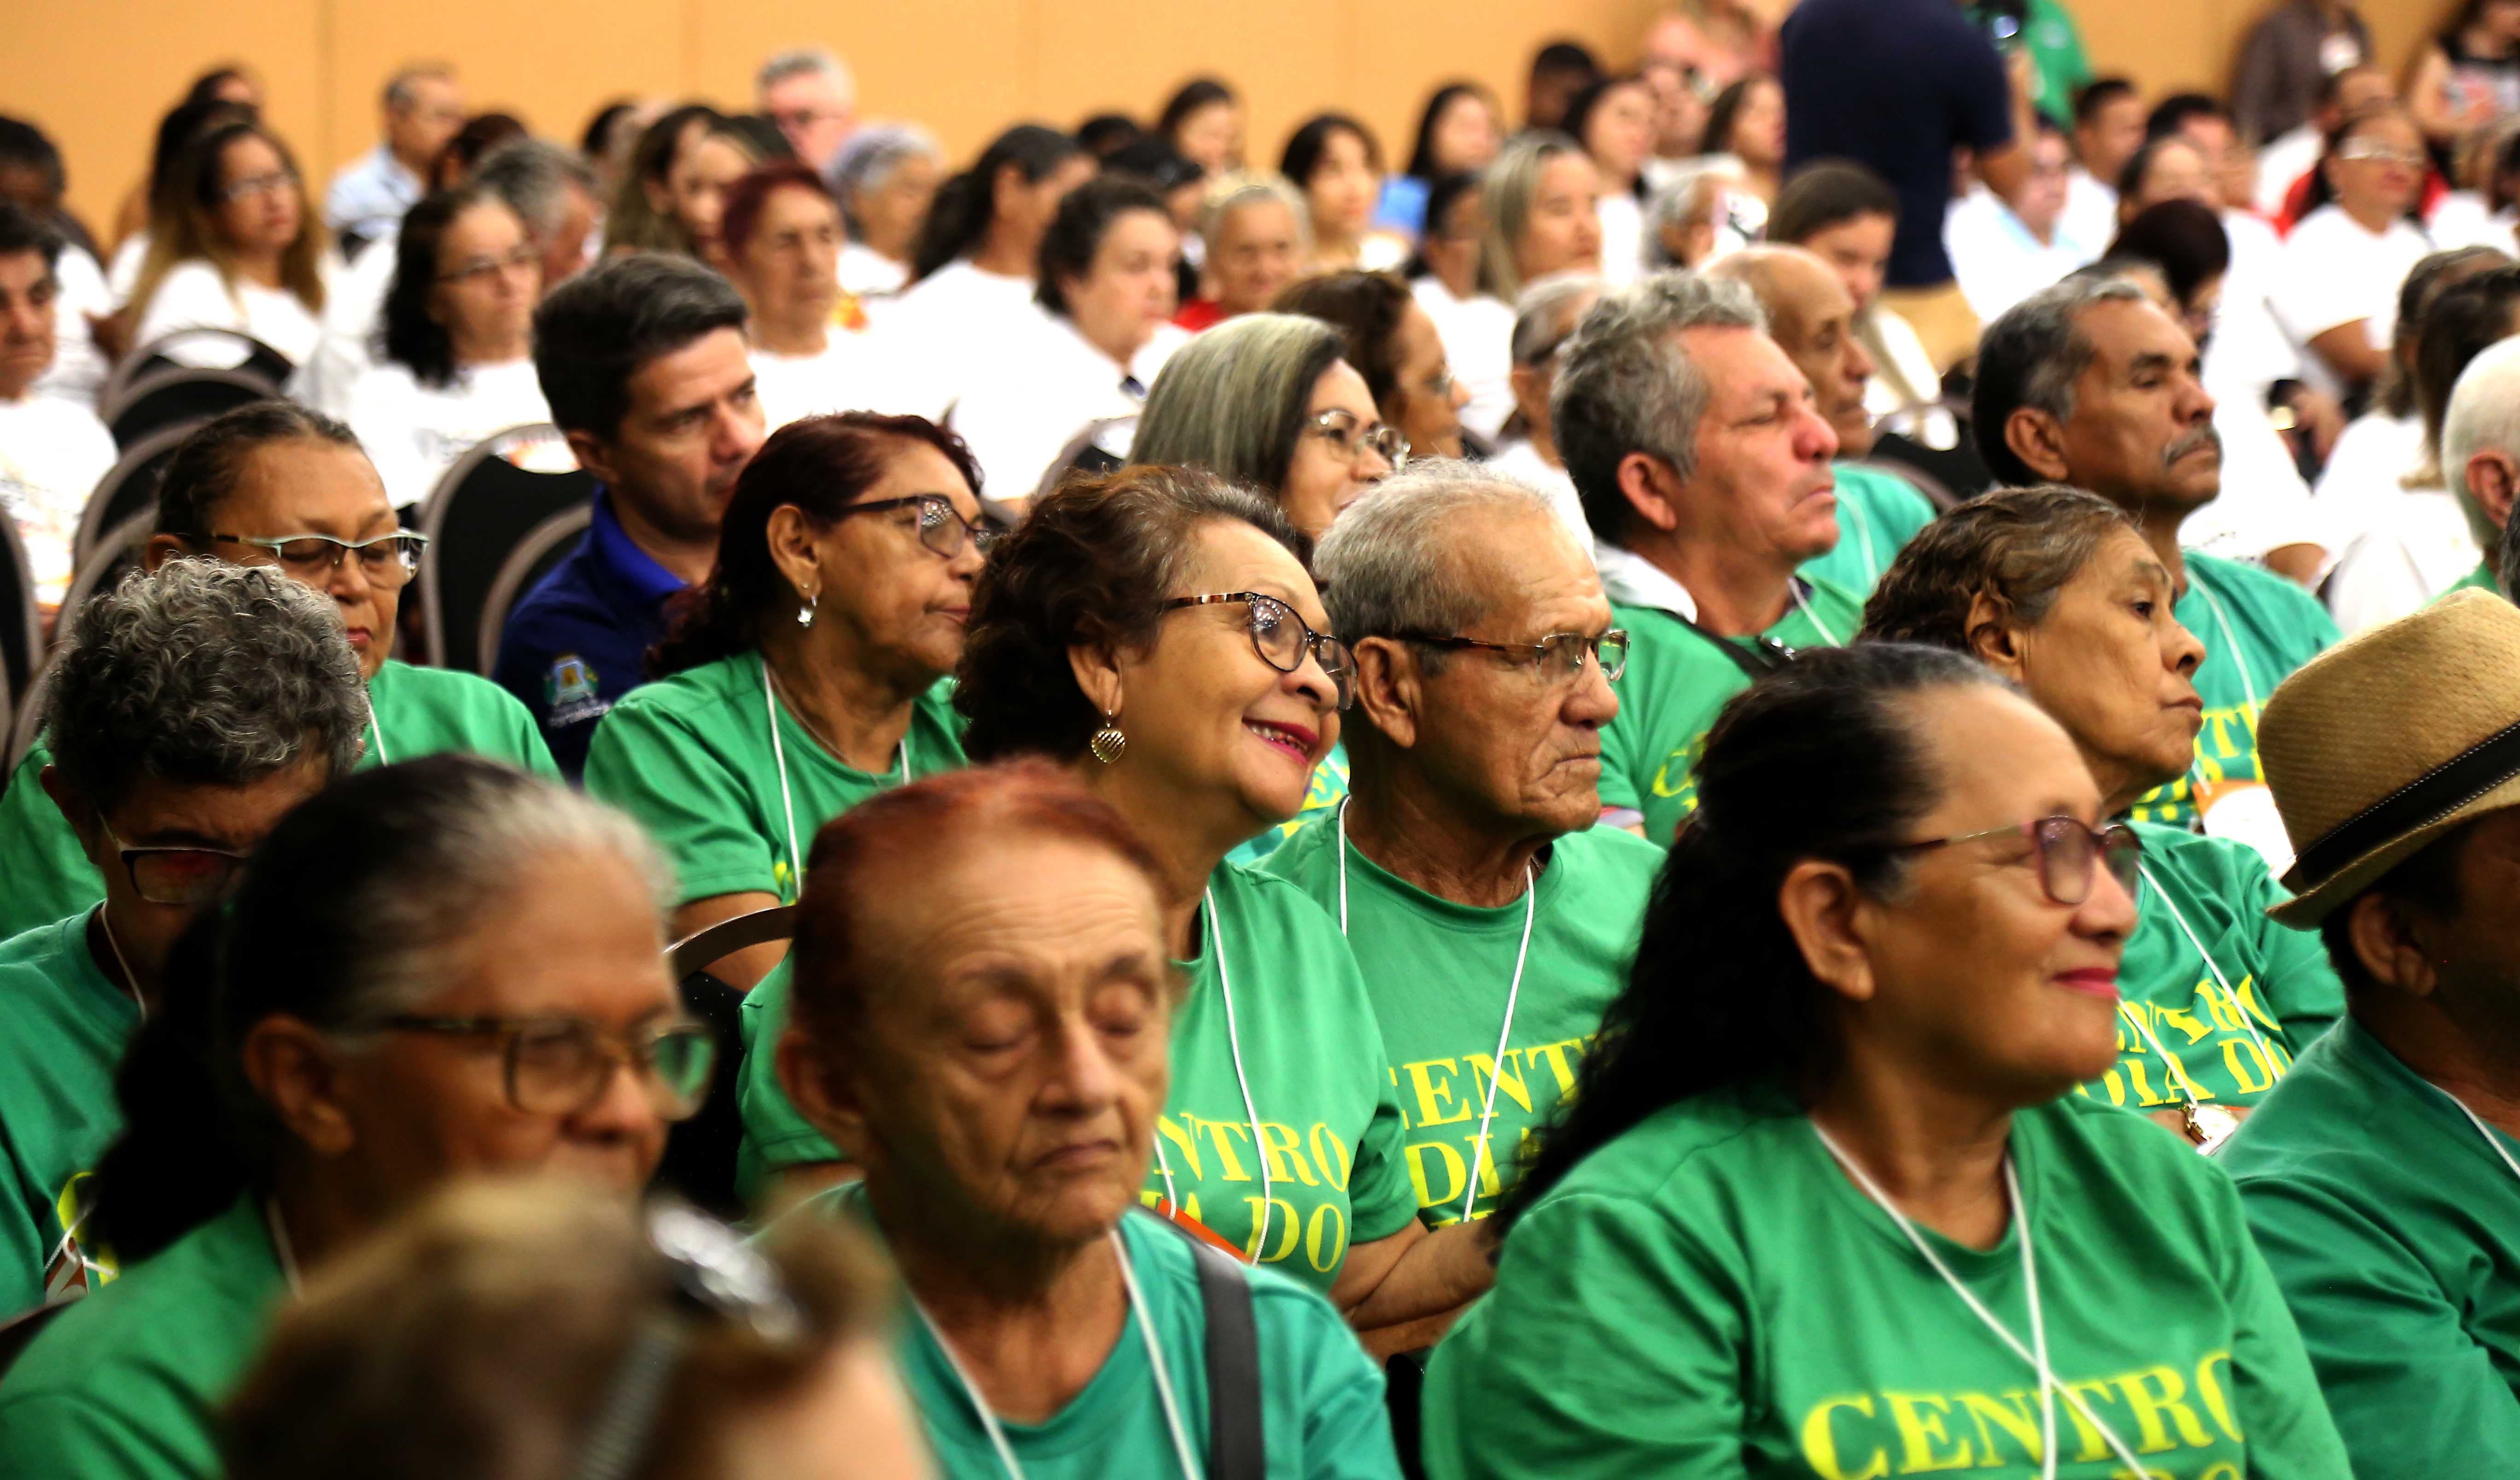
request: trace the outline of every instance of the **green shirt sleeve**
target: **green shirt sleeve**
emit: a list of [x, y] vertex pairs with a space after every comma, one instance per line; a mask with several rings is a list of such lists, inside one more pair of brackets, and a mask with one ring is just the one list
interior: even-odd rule
[[2265, 911], [2291, 898], [2252, 850], [2248, 850], [2237, 904], [2252, 921], [2258, 937], [2263, 974], [2259, 994], [2282, 1026], [2287, 1048], [2295, 1057], [2335, 1024], [2345, 1011], [2344, 989], [2318, 932], [2292, 929], [2269, 918]]
[[49, 759], [48, 749], [39, 741], [22, 759], [0, 795], [0, 858], [7, 861], [6, 887], [0, 887], [0, 941], [64, 919], [105, 898], [103, 876], [82, 852], [71, 827], [40, 784], [39, 774]]
[[205, 1468], [200, 1457], [179, 1453], [165, 1441], [169, 1436], [154, 1434], [132, 1423], [127, 1415], [73, 1393], [48, 1392], [0, 1404], [0, 1474], [57, 1480], [200, 1480], [215, 1471], [215, 1464]]
[[679, 901], [686, 903], [732, 893], [762, 892], [786, 898], [777, 870], [779, 859], [771, 844], [744, 822], [750, 812], [745, 786], [714, 750], [680, 716], [653, 705], [625, 702], [600, 719], [590, 744], [583, 782], [589, 794], [618, 807], [637, 819], [665, 852], [676, 870]]
[[[1399, 1480], [1400, 1470], [1384, 1396], [1384, 1379], [1345, 1324], [1324, 1299], [1291, 1289], [1282, 1296], [1255, 1290], [1257, 1300], [1293, 1302], [1292, 1295], [1303, 1293], [1301, 1314], [1289, 1329], [1302, 1424], [1301, 1475], [1307, 1480]], [[1263, 1373], [1274, 1379], [1274, 1365]]]
[[[1526, 1213], [1510, 1233], [1497, 1285], [1474, 1314], [1476, 1341], [1464, 1344], [1460, 1333], [1436, 1349], [1426, 1420], [1428, 1473], [1442, 1480], [1620, 1480], [1648, 1474], [1660, 1480], [1741, 1480], [1748, 1299], [1738, 1280], [1655, 1208], [1628, 1198], [1561, 1194]], [[1580, 1374], [1569, 1368], [1573, 1353], [1581, 1353]]]
[[738, 1080], [738, 1109], [744, 1136], [738, 1179], [748, 1196], [761, 1177], [798, 1166], [845, 1159], [822, 1133], [800, 1115], [779, 1082], [776, 1067], [777, 1045], [787, 1025], [790, 964], [785, 959], [745, 997], [741, 1012], [745, 1057]]
[[[2249, 1179], [2241, 1195], [2261, 1263], [2278, 1271], [2303, 1343], [2324, 1388], [2325, 1401], [2361, 1480], [2434, 1480], [2438, 1477], [2520, 1474], [2520, 1403], [2486, 1350], [2465, 1328], [2463, 1314], [2400, 1237], [2372, 1221], [2315, 1178], [2297, 1175]], [[2342, 1459], [2327, 1469], [2258, 1467], [2265, 1418], [2250, 1416], [2253, 1473], [2274, 1476], [2344, 1472]]]

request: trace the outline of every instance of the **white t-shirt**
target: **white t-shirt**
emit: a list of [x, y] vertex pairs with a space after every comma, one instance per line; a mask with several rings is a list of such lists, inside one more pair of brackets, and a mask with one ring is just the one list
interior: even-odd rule
[[[240, 331], [267, 344], [295, 365], [305, 362], [315, 349], [322, 328], [316, 311], [289, 291], [239, 281], [232, 292], [210, 262], [195, 259], [179, 263], [163, 277], [141, 318], [132, 345], [137, 349], [177, 329], [210, 327]], [[225, 344], [185, 344], [170, 358], [202, 368], [231, 368], [245, 361], [245, 351]]]
[[2117, 236], [2119, 195], [2113, 184], [2103, 182], [2077, 163], [2068, 169], [2066, 201], [2056, 227], [2057, 238], [2082, 253], [2082, 261], [2089, 262], [2101, 256]]
[[530, 358], [464, 369], [447, 387], [422, 386], [404, 365], [391, 362], [377, 365], [360, 378], [352, 391], [347, 419], [377, 467], [391, 500], [397, 507], [419, 503], [430, 493], [443, 473], [465, 453], [493, 434], [515, 426], [551, 421], [551, 416]]
[[2326, 600], [2339, 626], [2347, 635], [2416, 612], [2479, 564], [2482, 556], [2456, 498], [2443, 489], [2400, 490], [2382, 518], [2349, 547], [2325, 585]]
[[755, 347], [750, 356], [767, 429], [773, 430], [804, 417], [850, 410], [901, 411], [873, 356], [873, 347], [864, 336], [833, 329], [822, 353], [790, 357]]
[[874, 324], [877, 357], [901, 390], [905, 406], [931, 419], [942, 416], [964, 393], [971, 380], [995, 357], [1002, 341], [1042, 316], [1033, 301], [1034, 279], [987, 272], [965, 260], [956, 260], [908, 288]]
[[81, 514], [96, 484], [115, 464], [119, 452], [107, 429], [87, 405], [57, 397], [31, 395], [19, 401], [0, 401], [0, 505], [15, 522], [29, 559], [38, 607], [47, 614], [57, 609], [73, 575], [72, 548]]
[[908, 265], [895, 261], [859, 243], [851, 242], [842, 247], [837, 260], [837, 276], [842, 290], [858, 297], [886, 296], [900, 292], [907, 278]]
[[2220, 400], [2235, 400], [2263, 408], [2268, 388], [2277, 380], [2301, 378], [2301, 354], [2276, 321], [2267, 298], [2280, 260], [2281, 242], [2270, 224], [2250, 212], [2227, 209], [2220, 214], [2229, 247], [2229, 265], [2225, 278], [2217, 326], [2203, 355], [2206, 388]]
[[1552, 508], [1567, 524], [1587, 553], [1593, 550], [1595, 542], [1577, 491], [1567, 471], [1547, 465], [1529, 440], [1518, 438], [1502, 446], [1489, 461], [1488, 467], [1527, 484], [1548, 495]]
[[2341, 432], [2315, 488], [2315, 500], [2325, 522], [2343, 545], [2378, 528], [2394, 515], [2407, 488], [2404, 479], [2418, 467], [2423, 455], [2423, 430], [2419, 416], [2397, 418], [2375, 409], [2354, 420]]
[[2268, 142], [2259, 152], [2254, 202], [2258, 210], [2270, 216], [2280, 215], [2292, 187], [2318, 163], [2324, 149], [2324, 139], [2314, 125], [2305, 123]]
[[1460, 415], [1463, 426], [1492, 442], [1515, 408], [1509, 380], [1515, 309], [1491, 294], [1474, 293], [1468, 298], [1458, 297], [1431, 272], [1413, 284], [1414, 296], [1435, 325], [1451, 373], [1470, 396]]
[[987, 358], [956, 405], [950, 422], [980, 464], [991, 499], [1028, 499], [1054, 460], [1078, 431], [1097, 419], [1132, 416], [1141, 411], [1146, 394], [1171, 353], [1191, 336], [1172, 324], [1161, 325], [1125, 370], [1082, 337], [1069, 321], [1033, 307], [1028, 320], [992, 337]]
[[375, 342], [398, 264], [398, 242], [390, 238], [374, 244], [331, 281], [321, 335], [312, 353], [299, 362], [288, 387], [292, 397], [336, 417], [348, 419], [356, 386], [377, 365]]
[[2448, 193], [2435, 208], [2426, 225], [2436, 250], [2450, 250], [2473, 246], [2490, 247], [2507, 254], [2520, 253], [2520, 211], [2508, 205], [2498, 211], [2489, 210], [2483, 196], [2470, 190]]
[[59, 291], [55, 300], [56, 352], [52, 364], [31, 385], [29, 395], [59, 397], [93, 406], [112, 367], [96, 343], [88, 319], [109, 317], [116, 303], [98, 261], [83, 248], [70, 244], [63, 249], [54, 268]]
[[1599, 227], [1601, 277], [1613, 288], [1636, 280], [1642, 272], [1642, 257], [1645, 226], [1641, 202], [1630, 192], [1612, 189], [1598, 199], [1597, 205]]
[[2367, 230], [2333, 202], [2305, 215], [2284, 241], [2268, 294], [2278, 323], [2303, 353], [2304, 379], [2333, 393], [2339, 383], [2309, 345], [2319, 334], [2360, 320], [2370, 347], [2386, 352], [2393, 337], [2398, 293], [2408, 271], [2434, 248], [2424, 233], [2409, 222], [2399, 219], [2377, 234]]
[[2219, 497], [2182, 521], [2180, 544], [2230, 559], [2260, 562], [2269, 552], [2297, 544], [2317, 545], [2333, 557], [2339, 547], [2291, 456], [2289, 446], [2261, 411], [2242, 403], [2219, 402], [2211, 421], [2223, 443], [2223, 465]]
[[145, 263], [151, 240], [150, 234], [144, 226], [124, 240], [112, 253], [107, 267], [108, 287], [117, 307], [127, 304]]
[[[1912, 327], [1903, 317], [1876, 302], [1865, 316], [1881, 352], [1876, 357], [1884, 362], [1867, 383], [1864, 405], [1881, 432], [1896, 432], [1937, 451], [1950, 451], [1958, 445], [1958, 424], [1952, 415], [1938, 405], [1942, 382]], [[1915, 396], [1913, 404], [1889, 372], [1894, 366]]]
[[1953, 203], [1945, 220], [1944, 241], [1959, 288], [1980, 320], [1989, 323], [2030, 295], [2052, 285], [2091, 259], [2059, 224], [2049, 243], [2042, 244], [2006, 203], [1992, 192], [1981, 188]]

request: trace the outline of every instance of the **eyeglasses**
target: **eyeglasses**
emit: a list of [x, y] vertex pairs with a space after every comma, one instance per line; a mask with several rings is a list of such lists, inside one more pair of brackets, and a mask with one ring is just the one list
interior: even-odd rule
[[1399, 634], [1400, 641], [1442, 649], [1490, 650], [1508, 655], [1518, 666], [1529, 666], [1552, 683], [1570, 684], [1582, 675], [1589, 660], [1598, 663], [1605, 680], [1615, 682], [1623, 674], [1629, 651], [1629, 633], [1615, 628], [1596, 637], [1570, 633], [1552, 634], [1533, 644], [1506, 644], [1456, 636]]
[[2369, 162], [2414, 169], [2425, 163], [2425, 156], [2419, 152], [2395, 150], [2379, 144], [2363, 143], [2346, 145], [2338, 150], [2335, 157], [2344, 162]]
[[1258, 593], [1245, 592], [1176, 598], [1163, 603], [1162, 611], [1204, 605], [1240, 603], [1249, 605], [1248, 632], [1256, 653], [1280, 673], [1296, 673], [1309, 652], [1334, 686], [1336, 706], [1343, 711], [1352, 701], [1355, 671], [1351, 650], [1337, 639], [1315, 631], [1282, 601]]
[[2095, 875], [2094, 862], [2102, 864], [2121, 888], [2132, 894], [2137, 881], [2141, 853], [2140, 840], [2127, 825], [2113, 824], [2096, 830], [2075, 818], [2060, 815], [1968, 834], [1896, 845], [1889, 852], [1922, 851], [1990, 838], [2026, 836], [2032, 840], [2042, 886], [2049, 899], [2060, 906], [2078, 906], [2089, 899]]
[[292, 189], [298, 183], [292, 171], [282, 170], [245, 178], [217, 190], [217, 199], [222, 203], [234, 203], [259, 195], [276, 194], [285, 189]]
[[370, 1029], [456, 1037], [501, 1038], [505, 1092], [511, 1106], [525, 1114], [565, 1116], [584, 1112], [603, 1099], [616, 1069], [627, 1065], [650, 1083], [652, 1103], [662, 1118], [678, 1122], [696, 1113], [706, 1097], [716, 1057], [716, 1038], [706, 1024], [684, 1018], [613, 1032], [576, 1017], [436, 1016], [401, 1014], [380, 1017], [365, 1025]]
[[1448, 366], [1438, 370], [1423, 382], [1423, 393], [1440, 398], [1449, 398], [1458, 382]]
[[1384, 424], [1364, 425], [1351, 412], [1334, 408], [1315, 415], [1306, 428], [1309, 434], [1317, 435], [1333, 444], [1350, 464], [1358, 462], [1364, 452], [1371, 450], [1395, 472], [1404, 467], [1410, 454], [1410, 445], [1399, 429]]
[[435, 281], [442, 284], [464, 286], [486, 281], [505, 271], [538, 265], [541, 253], [534, 246], [528, 244], [519, 246], [501, 255], [473, 257], [451, 270], [438, 274]]
[[249, 546], [269, 552], [286, 573], [305, 584], [320, 584], [339, 568], [344, 559], [355, 553], [365, 577], [375, 585], [399, 588], [414, 576], [428, 539], [423, 534], [399, 530], [359, 541], [348, 541], [316, 533], [267, 538], [213, 532], [206, 539]]
[[222, 901], [232, 892], [248, 856], [245, 852], [196, 846], [129, 846], [120, 839], [99, 812], [97, 824], [117, 855], [136, 893], [147, 903], [168, 906], [192, 906]]
[[941, 494], [921, 494], [901, 498], [855, 504], [845, 507], [832, 516], [836, 519], [864, 514], [915, 507], [917, 511], [917, 534], [922, 546], [949, 560], [961, 554], [967, 540], [985, 557], [998, 542], [999, 534], [996, 530], [973, 525], [960, 515], [949, 498]]

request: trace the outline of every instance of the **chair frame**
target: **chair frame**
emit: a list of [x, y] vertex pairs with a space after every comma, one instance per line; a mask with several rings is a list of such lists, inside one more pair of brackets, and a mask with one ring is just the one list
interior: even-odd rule
[[[142, 439], [123, 452], [112, 468], [101, 477], [85, 503], [73, 540], [73, 569], [84, 569], [99, 545], [110, 534], [105, 525], [107, 500], [99, 496], [111, 488], [116, 491], [150, 460], [169, 452], [202, 424], [198, 422], [167, 426]], [[154, 493], [145, 511], [155, 520]]]
[[665, 957], [669, 974], [677, 983], [741, 951], [771, 942], [794, 938], [797, 906], [781, 904], [707, 925], [668, 947]]
[[590, 503], [566, 509], [546, 518], [522, 539], [502, 563], [482, 604], [476, 637], [476, 672], [486, 677], [493, 672], [507, 616], [522, 591], [527, 575], [555, 547], [582, 536], [591, 523], [593, 508]]
[[[241, 331], [206, 325], [174, 330], [131, 350], [112, 368], [98, 393], [99, 406], [118, 406], [134, 381], [142, 378], [142, 368], [155, 358], [173, 359], [164, 353], [167, 346], [187, 338], [212, 338], [232, 340], [248, 349], [248, 362], [261, 355], [293, 368], [293, 362], [270, 344]], [[254, 376], [256, 380], [268, 385], [270, 395], [282, 395], [286, 383]]]
[[[518, 437], [542, 434], [560, 435], [558, 428], [551, 423], [530, 423], [505, 428], [482, 439], [451, 465], [418, 506], [418, 527], [435, 546], [443, 535], [444, 513], [449, 495], [485, 460], [501, 455], [501, 449]], [[424, 557], [416, 583], [425, 617], [423, 636], [428, 663], [450, 667], [442, 596], [436, 560], [430, 555]], [[476, 671], [488, 675], [495, 661], [495, 640]]]
[[281, 393], [260, 378], [241, 370], [177, 366], [150, 374], [128, 384], [113, 401], [105, 403], [99, 418], [111, 430], [122, 417], [148, 396], [170, 386], [199, 383], [223, 383], [253, 392], [253, 400], [281, 399]]

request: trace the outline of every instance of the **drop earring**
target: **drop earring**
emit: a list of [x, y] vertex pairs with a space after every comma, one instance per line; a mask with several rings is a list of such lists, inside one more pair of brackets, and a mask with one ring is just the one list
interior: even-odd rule
[[813, 626], [816, 615], [817, 596], [810, 592], [799, 592], [803, 602], [797, 611], [795, 621], [800, 627], [809, 628]]
[[1098, 761], [1106, 765], [1116, 762], [1125, 749], [1126, 737], [1116, 724], [1116, 714], [1105, 717], [1104, 724], [1089, 738], [1089, 749]]

